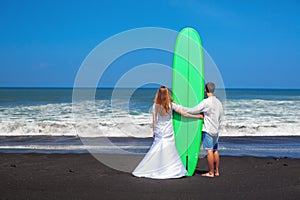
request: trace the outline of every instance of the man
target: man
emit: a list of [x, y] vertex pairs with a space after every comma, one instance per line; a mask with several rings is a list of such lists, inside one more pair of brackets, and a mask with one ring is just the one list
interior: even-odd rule
[[[183, 110], [191, 114], [197, 114], [204, 113], [204, 122], [202, 132], [202, 140], [204, 147], [207, 152], [207, 159], [209, 171], [201, 176], [208, 177], [220, 176], [219, 169], [219, 164], [220, 162], [218, 150], [218, 131], [223, 115], [223, 108], [221, 103], [214, 95], [215, 88], [215, 84], [209, 81], [205, 86], [205, 93], [208, 98], [205, 99], [196, 106], [192, 108], [188, 108], [182, 107], [182, 111]], [[214, 167], [215, 164], [215, 169]]]

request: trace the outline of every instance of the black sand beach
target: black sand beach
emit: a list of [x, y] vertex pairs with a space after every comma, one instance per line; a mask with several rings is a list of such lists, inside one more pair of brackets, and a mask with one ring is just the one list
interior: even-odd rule
[[[221, 156], [221, 176], [213, 178], [201, 177], [201, 173], [205, 172], [207, 168], [205, 159], [200, 159], [195, 175], [192, 177], [187, 177], [179, 179], [163, 180], [154, 180], [142, 178], [137, 178], [128, 173], [115, 170], [104, 165], [96, 159], [91, 154], [0, 154], [0, 199], [215, 199], [299, 199], [300, 195], [300, 159], [280, 158], [230, 157]], [[106, 155], [112, 159], [114, 159], [116, 155]]]

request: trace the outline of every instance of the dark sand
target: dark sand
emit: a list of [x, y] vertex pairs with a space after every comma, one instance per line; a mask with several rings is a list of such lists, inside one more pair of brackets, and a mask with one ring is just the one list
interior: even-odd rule
[[[0, 199], [206, 199], [273, 199], [300, 199], [300, 159], [293, 159], [283, 158], [279, 159], [269, 158], [241, 157], [221, 157], [221, 177], [209, 178], [201, 177], [201, 173], [206, 172], [207, 168], [205, 159], [200, 159], [195, 175], [192, 177], [187, 177], [179, 179], [161, 180], [154, 180], [134, 177], [129, 173], [118, 171], [105, 166], [91, 155], [87, 154], [0, 154]], [[116, 155], [106, 155], [112, 159], [116, 159]]]

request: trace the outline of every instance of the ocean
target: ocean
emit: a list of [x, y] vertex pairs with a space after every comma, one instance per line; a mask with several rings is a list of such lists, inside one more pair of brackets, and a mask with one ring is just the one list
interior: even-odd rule
[[[67, 88], [1, 88], [0, 93], [0, 152], [9, 153], [84, 153], [88, 152], [107, 153], [146, 153], [152, 142], [151, 134], [152, 107], [156, 89], [139, 89], [135, 90], [123, 89], [116, 90], [110, 89], [96, 89], [93, 99], [74, 100], [73, 89]], [[239, 156], [244, 155], [264, 157], [285, 157], [300, 158], [300, 116], [298, 112], [300, 108], [300, 90], [260, 89], [226, 89], [226, 97], [221, 98], [225, 111], [225, 116], [220, 132], [220, 142], [219, 147], [221, 155], [228, 155]]]

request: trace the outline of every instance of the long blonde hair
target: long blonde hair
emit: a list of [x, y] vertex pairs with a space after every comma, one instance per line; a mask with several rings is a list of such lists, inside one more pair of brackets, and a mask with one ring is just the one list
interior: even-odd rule
[[[155, 106], [159, 106], [164, 109], [166, 113], [169, 113], [170, 109], [170, 104], [172, 100], [171, 94], [169, 90], [166, 86], [161, 86], [158, 90], [157, 92], [154, 100]], [[159, 108], [160, 112], [158, 113], [165, 113], [160, 109]]]

